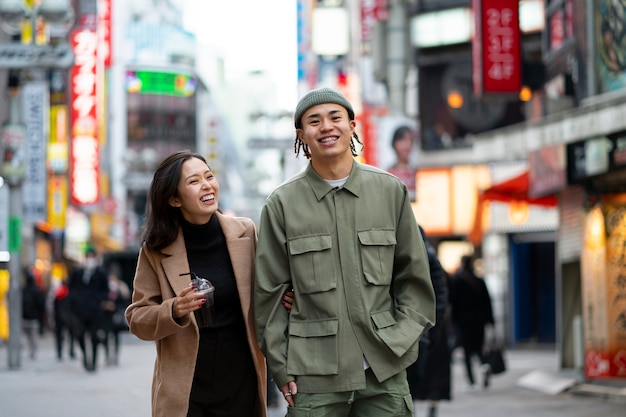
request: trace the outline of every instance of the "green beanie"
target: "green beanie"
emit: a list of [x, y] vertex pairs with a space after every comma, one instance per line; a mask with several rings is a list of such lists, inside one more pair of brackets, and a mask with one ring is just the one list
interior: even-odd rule
[[354, 120], [354, 111], [350, 103], [342, 93], [331, 88], [325, 87], [322, 88], [311, 90], [302, 97], [296, 107], [294, 115], [294, 120], [296, 128], [299, 127], [303, 114], [310, 108], [320, 104], [331, 103], [337, 104], [343, 106], [348, 112], [350, 120]]

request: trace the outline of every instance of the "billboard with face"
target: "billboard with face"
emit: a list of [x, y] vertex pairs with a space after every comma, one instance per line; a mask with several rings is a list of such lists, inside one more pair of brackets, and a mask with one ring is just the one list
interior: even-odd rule
[[626, 0], [600, 0], [595, 12], [595, 25], [597, 48], [597, 58], [596, 62], [598, 73], [598, 93], [602, 93], [622, 89], [626, 86]]

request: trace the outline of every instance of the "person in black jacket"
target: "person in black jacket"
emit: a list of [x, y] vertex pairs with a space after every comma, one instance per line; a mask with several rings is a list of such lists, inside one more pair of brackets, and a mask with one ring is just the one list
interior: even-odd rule
[[428, 417], [435, 417], [437, 413], [438, 401], [451, 399], [451, 384], [450, 351], [448, 344], [449, 313], [448, 288], [448, 275], [441, 265], [435, 248], [428, 240], [424, 231], [420, 225], [420, 231], [424, 240], [429, 263], [431, 279], [435, 293], [436, 309], [436, 324], [424, 334], [420, 340], [420, 353], [416, 362], [407, 368], [407, 377], [413, 400], [429, 401]]
[[[104, 317], [102, 306], [107, 299], [109, 290], [107, 273], [98, 263], [95, 250], [89, 248], [86, 253], [84, 265], [76, 267], [70, 275], [69, 290], [70, 303], [73, 332], [78, 343], [83, 356], [83, 365], [87, 371], [92, 372], [96, 370], [98, 345], [102, 344], [106, 334], [104, 328]], [[91, 352], [86, 348], [86, 334], [89, 333], [91, 344]]]
[[29, 353], [30, 359], [35, 359], [38, 346], [38, 338], [43, 329], [43, 324], [45, 312], [45, 296], [43, 292], [36, 284], [34, 275], [30, 269], [25, 270], [25, 284], [22, 290], [22, 328], [28, 342]]
[[69, 287], [67, 283], [67, 278], [63, 280], [51, 288], [49, 295], [51, 306], [52, 314], [54, 321], [54, 332], [57, 357], [59, 361], [63, 360], [63, 345], [66, 338], [69, 346], [69, 358], [75, 359], [74, 338], [71, 322], [71, 313], [70, 306]]
[[490, 371], [483, 354], [485, 335], [485, 326], [489, 325], [493, 326], [494, 322], [491, 299], [486, 285], [483, 279], [476, 277], [472, 265], [473, 257], [465, 254], [461, 259], [461, 266], [452, 278], [451, 283], [450, 301], [452, 306], [452, 314], [453, 322], [460, 338], [460, 345], [463, 349], [466, 373], [470, 391], [474, 388], [475, 382], [472, 366], [472, 357], [478, 357], [481, 363], [481, 370], [483, 374], [483, 388], [489, 387]]

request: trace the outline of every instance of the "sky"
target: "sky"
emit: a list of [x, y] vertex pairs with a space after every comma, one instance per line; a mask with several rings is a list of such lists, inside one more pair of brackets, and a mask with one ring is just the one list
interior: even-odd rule
[[198, 44], [209, 47], [224, 59], [226, 79], [230, 82], [234, 82], [252, 71], [263, 70], [268, 75], [277, 81], [277, 99], [279, 107], [290, 108], [295, 106], [295, 97], [297, 93], [297, 17], [295, 0], [184, 0], [187, 9], [193, 11], [185, 14], [185, 26], [197, 35]]

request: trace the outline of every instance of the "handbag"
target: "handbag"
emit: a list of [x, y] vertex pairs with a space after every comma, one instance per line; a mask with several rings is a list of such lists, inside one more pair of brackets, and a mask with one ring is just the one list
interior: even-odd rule
[[129, 329], [128, 323], [125, 316], [125, 308], [117, 307], [112, 317], [112, 325], [114, 331], [128, 331]]
[[491, 373], [495, 375], [503, 373], [506, 371], [506, 364], [503, 349], [497, 346], [493, 346], [486, 352], [485, 359], [486, 363], [489, 364]]

